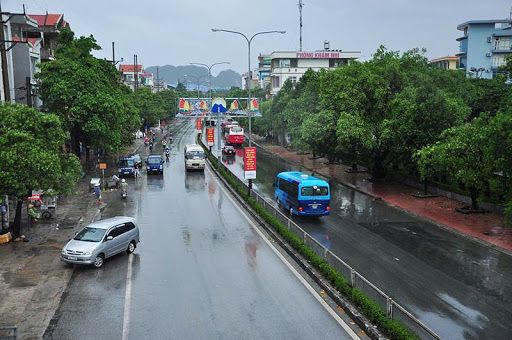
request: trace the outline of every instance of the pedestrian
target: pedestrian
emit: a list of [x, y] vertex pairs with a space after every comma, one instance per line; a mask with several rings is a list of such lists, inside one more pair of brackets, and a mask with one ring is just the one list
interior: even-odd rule
[[95, 183], [94, 188], [94, 192], [96, 197], [96, 201], [97, 205], [100, 205], [102, 202], [101, 189], [99, 183]]
[[139, 179], [138, 178], [140, 175], [140, 170], [139, 170], [141, 166], [141, 163], [137, 162], [135, 162], [134, 167], [134, 173], [135, 179]]

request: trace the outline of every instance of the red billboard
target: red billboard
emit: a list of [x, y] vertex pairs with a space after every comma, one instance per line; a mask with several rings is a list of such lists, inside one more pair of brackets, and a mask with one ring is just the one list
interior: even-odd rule
[[208, 127], [207, 129], [206, 127], [206, 132], [207, 146], [213, 146], [214, 144], [214, 128], [212, 127]]
[[245, 147], [244, 150], [244, 178], [247, 179], [255, 179], [256, 177], [256, 148], [254, 147]]
[[202, 131], [202, 120], [201, 118], [197, 118], [196, 121], [196, 131], [197, 133], [201, 133]]

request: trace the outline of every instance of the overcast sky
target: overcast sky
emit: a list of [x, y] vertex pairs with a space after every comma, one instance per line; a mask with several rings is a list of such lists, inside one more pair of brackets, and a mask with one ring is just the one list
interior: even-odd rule
[[[57, 0], [1, 0], [4, 11], [21, 11], [24, 2], [28, 13], [63, 13], [77, 35], [93, 35], [104, 49], [96, 55], [111, 59], [111, 42], [116, 41], [116, 57], [132, 61], [134, 53], [138, 54], [138, 61], [145, 66], [172, 64], [184, 65], [190, 62], [211, 63], [228, 60], [232, 64], [227, 66], [239, 72], [247, 71], [247, 44], [242, 37], [225, 33], [213, 33], [210, 28], [221, 28], [240, 31], [250, 34], [264, 30], [287, 30], [285, 35], [266, 35], [256, 37], [252, 44], [252, 65], [256, 65], [258, 54], [279, 50], [299, 50], [299, 27], [298, 0]], [[309, 51], [323, 49], [323, 40], [330, 40], [331, 48], [349, 51], [361, 51], [363, 59], [369, 59], [381, 43], [390, 49], [403, 51], [416, 47], [426, 47], [429, 59], [456, 53], [459, 47], [455, 39], [462, 33], [456, 30], [457, 25], [467, 20], [509, 18], [512, 0], [304, 0], [303, 19], [303, 50]], [[214, 67], [213, 74], [217, 74], [226, 64]]]

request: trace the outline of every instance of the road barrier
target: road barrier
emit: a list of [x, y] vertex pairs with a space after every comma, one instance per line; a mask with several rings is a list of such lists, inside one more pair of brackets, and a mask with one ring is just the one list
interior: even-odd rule
[[[320, 257], [323, 259], [349, 282], [352, 287], [360, 290], [379, 305], [386, 312], [386, 316], [390, 319], [400, 321], [408, 327], [422, 339], [442, 339], [437, 334], [417, 318], [371, 282], [310, 235], [290, 218], [289, 216], [272, 201], [268, 200], [253, 190], [251, 190], [251, 197], [273, 215], [290, 231], [302, 239], [304, 243]], [[246, 183], [233, 174], [232, 179], [242, 186], [248, 189], [247, 183]], [[227, 167], [216, 159], [217, 167], [219, 164], [226, 173], [232, 173]], [[206, 151], [207, 149], [199, 138], [199, 142]]]

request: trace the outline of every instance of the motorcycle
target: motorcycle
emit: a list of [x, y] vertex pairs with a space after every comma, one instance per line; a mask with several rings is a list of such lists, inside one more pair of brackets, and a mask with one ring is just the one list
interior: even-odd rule
[[126, 199], [127, 197], [127, 193], [124, 189], [121, 193], [121, 199]]
[[165, 153], [166, 162], [167, 161], [169, 161], [170, 153], [170, 152], [169, 148], [166, 148]]

